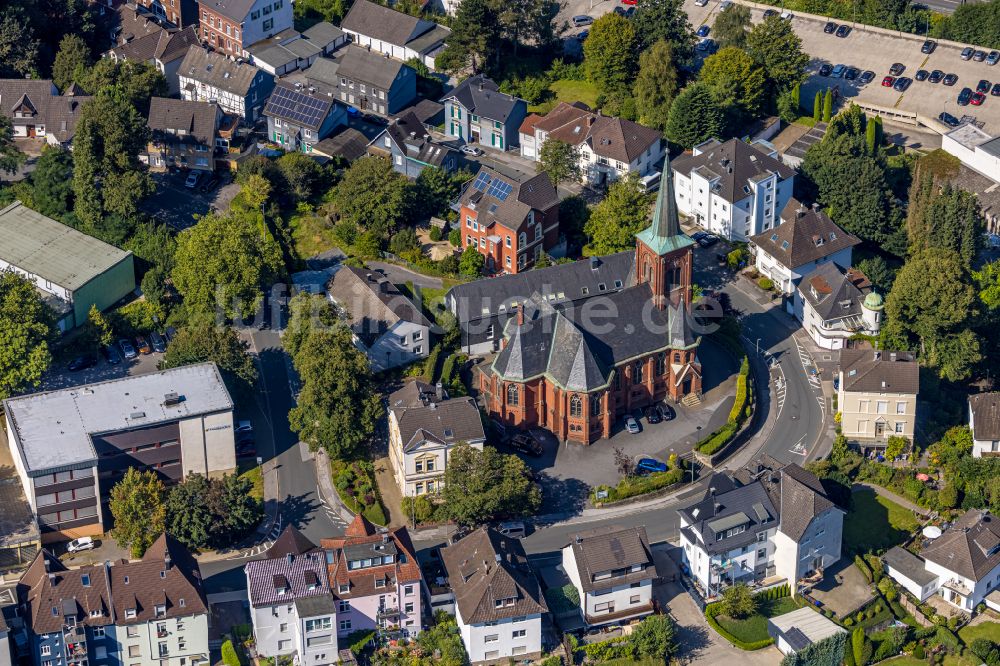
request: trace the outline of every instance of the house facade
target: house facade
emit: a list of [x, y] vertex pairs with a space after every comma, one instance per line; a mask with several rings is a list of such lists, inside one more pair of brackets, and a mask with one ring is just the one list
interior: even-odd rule
[[187, 101], [217, 103], [225, 113], [239, 117], [249, 125], [253, 125], [261, 115], [265, 103], [275, 85], [273, 76], [245, 62], [237, 62], [221, 54], [196, 46], [191, 46], [179, 69], [179, 81], [181, 98]]
[[147, 147], [146, 160], [152, 171], [166, 171], [173, 167], [184, 169], [195, 169], [211, 172], [215, 170], [215, 150], [220, 122], [223, 116], [222, 109], [215, 103], [153, 97], [150, 101], [148, 124], [151, 131], [151, 140]]
[[199, 44], [198, 31], [194, 25], [178, 28], [162, 21], [147, 8], [126, 3], [118, 8], [119, 24], [115, 34], [114, 46], [104, 55], [118, 61], [128, 61], [148, 63], [162, 73], [167, 82], [168, 95], [179, 95], [180, 86], [178, 73], [182, 62], [190, 46]]
[[347, 109], [327, 95], [312, 91], [299, 84], [295, 84], [285, 81], [279, 81], [273, 90], [264, 107], [264, 115], [267, 119], [268, 136], [271, 141], [287, 151], [298, 151], [308, 154], [318, 142], [330, 135], [338, 127], [347, 125]]
[[866, 448], [884, 448], [890, 436], [901, 436], [912, 442], [914, 437], [919, 386], [919, 368], [913, 352], [863, 349], [842, 349], [840, 359], [838, 400], [842, 432], [848, 439]]
[[370, 148], [373, 153], [385, 155], [391, 162], [395, 171], [411, 179], [416, 179], [427, 167], [438, 167], [451, 174], [457, 169], [460, 160], [459, 153], [433, 137], [413, 112], [407, 111], [391, 121], [387, 127], [371, 141]]
[[794, 313], [817, 346], [826, 349], [842, 349], [846, 347], [850, 338], [858, 334], [877, 336], [881, 326], [883, 300], [872, 288], [870, 282], [861, 272], [854, 269], [845, 269], [831, 261], [821, 265], [804, 277], [797, 289], [794, 301]]
[[442, 97], [440, 101], [445, 107], [445, 132], [447, 136], [475, 145], [502, 151], [517, 147], [519, 139], [519, 130], [527, 114], [527, 104], [525, 100], [500, 92], [499, 87], [494, 81], [480, 74], [468, 78]]
[[346, 316], [356, 346], [366, 354], [373, 370], [379, 371], [408, 364], [427, 357], [431, 345], [430, 334], [430, 323], [416, 304], [400, 292], [388, 278], [381, 274], [344, 265], [334, 275], [327, 286], [328, 296]]
[[972, 434], [973, 442], [972, 456], [977, 458], [988, 457], [994, 457], [1000, 455], [1000, 393], [988, 392], [969, 396], [969, 427]]
[[79, 88], [72, 86], [61, 95], [51, 80], [17, 79], [0, 79], [0, 113], [11, 121], [14, 139], [44, 138], [48, 145], [70, 148], [82, 107], [92, 97], [81, 94]]
[[310, 85], [329, 93], [342, 103], [365, 112], [386, 117], [395, 114], [416, 100], [416, 72], [408, 65], [356, 46], [350, 46], [337, 53], [335, 59], [319, 58], [304, 74]]
[[200, 3], [200, 37], [203, 42], [233, 58], [247, 57], [249, 47], [256, 43], [273, 37], [284, 31], [293, 29], [293, 9], [291, 0], [217, 0], [211, 3], [205, 2]]
[[572, 542], [562, 548], [562, 567], [579, 594], [581, 618], [587, 626], [598, 626], [630, 620], [651, 614], [654, 610], [652, 593], [653, 581], [658, 575], [644, 527], [621, 528], [609, 526], [575, 534]]
[[179, 28], [185, 28], [189, 26], [199, 26], [199, 4], [197, 0], [135, 0], [135, 4], [144, 7], [161, 20], [168, 22]]
[[430, 20], [418, 18], [366, 0], [355, 1], [341, 23], [341, 29], [350, 36], [353, 43], [359, 46], [404, 62], [416, 58], [429, 68], [434, 69], [436, 56], [444, 49], [446, 40], [452, 31]]
[[518, 175], [510, 177], [484, 165], [473, 180], [466, 186], [460, 198], [459, 222], [462, 236], [462, 248], [474, 247], [485, 256], [485, 267], [488, 273], [517, 273], [531, 268], [544, 252], [556, 246], [559, 240], [558, 194], [548, 175], [543, 172], [535, 176]]
[[543, 654], [542, 619], [548, 610], [541, 586], [532, 570], [520, 541], [505, 536], [488, 527], [482, 527], [442, 550], [441, 555], [455, 598], [455, 617], [471, 664], [486, 664], [507, 663], [511, 660], [536, 660]]
[[473, 399], [466, 397], [450, 399], [440, 384], [435, 387], [418, 380], [409, 383], [389, 396], [389, 459], [397, 485], [403, 498], [438, 493], [442, 487], [451, 451], [458, 444], [464, 442], [481, 451], [486, 437], [479, 411]]
[[775, 151], [763, 143], [748, 144], [738, 139], [731, 139], [725, 142], [712, 139], [694, 147], [690, 154], [686, 153], [674, 159], [671, 164], [677, 195], [677, 205], [680, 212], [694, 221], [696, 225], [729, 240], [743, 241], [780, 225], [780, 214], [792, 196], [795, 172], [780, 161]]

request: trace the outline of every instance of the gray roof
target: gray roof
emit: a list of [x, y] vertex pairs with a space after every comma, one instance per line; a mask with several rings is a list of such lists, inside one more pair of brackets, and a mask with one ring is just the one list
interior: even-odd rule
[[[339, 85], [339, 61], [328, 57], [321, 57], [316, 59], [308, 69], [302, 73], [308, 83], [315, 86], [324, 88], [324, 90], [329, 91], [337, 89]], [[346, 47], [349, 49], [353, 47]]]
[[[232, 410], [233, 402], [214, 363], [201, 363], [155, 372], [12, 398], [4, 401], [4, 409], [16, 433], [17, 444], [23, 456], [29, 475], [76, 464], [96, 462], [97, 455], [91, 439], [92, 434], [113, 432], [145, 427], [200, 415]], [[181, 401], [172, 405], [165, 404], [165, 396], [177, 393]]]
[[802, 279], [798, 289], [803, 298], [807, 300], [822, 320], [853, 319], [857, 328], [861, 327], [862, 304], [866, 295], [872, 290], [866, 277], [858, 271], [851, 269], [845, 269], [829, 261], [821, 264]]
[[742, 189], [749, 183], [771, 173], [777, 173], [780, 180], [791, 178], [795, 171], [755, 146], [734, 138], [722, 143], [715, 138], [694, 147], [698, 154], [685, 153], [672, 160], [673, 171], [689, 176], [692, 171], [698, 170], [709, 180], [719, 179], [714, 192], [731, 203], [741, 200], [750, 194]]
[[357, 46], [351, 46], [346, 48], [338, 58], [338, 73], [342, 76], [359, 81], [368, 83], [388, 90], [399, 75], [401, 71], [405, 71], [409, 74], [413, 72], [412, 68], [399, 61]]
[[785, 614], [768, 619], [768, 624], [783, 634], [791, 647], [798, 652], [811, 644], [817, 643], [839, 633], [845, 633], [847, 631], [810, 606], [806, 606]]
[[921, 556], [926, 560], [936, 563], [957, 574], [975, 581], [980, 581], [1000, 564], [1000, 519], [990, 514], [988, 510], [970, 509], [939, 537], [921, 551]]
[[332, 603], [332, 598], [328, 581], [326, 559], [322, 550], [316, 550], [303, 554], [289, 554], [274, 558], [251, 560], [245, 565], [250, 603], [254, 607], [258, 607], [297, 602], [302, 599], [324, 597]]
[[814, 518], [836, 506], [825, 496], [823, 488], [817, 477], [793, 463], [782, 468], [779, 487], [780, 497], [780, 531], [788, 536], [794, 541], [799, 541]]
[[468, 78], [442, 97], [442, 102], [448, 99], [454, 99], [469, 112], [490, 120], [505, 122], [518, 105], [526, 105], [525, 100], [500, 92], [499, 87], [494, 81], [481, 74]]
[[[83, 106], [92, 97], [77, 94], [78, 88], [69, 89], [61, 96], [57, 93], [51, 80], [17, 79], [0, 79], [0, 113], [10, 119], [16, 124], [32, 123], [45, 124], [46, 133], [55, 136], [62, 143], [70, 143], [75, 133], [75, 127], [82, 111]], [[13, 119], [13, 109], [22, 105], [33, 111], [35, 115], [28, 119]]]
[[[456, 152], [446, 145], [435, 141], [414, 113], [409, 111], [398, 116], [383, 130], [383, 134], [390, 136], [399, 150], [405, 154], [407, 158], [423, 164], [440, 167], [448, 156], [455, 156]], [[383, 149], [380, 139], [381, 134], [372, 141], [373, 147]]]
[[522, 303], [536, 294], [541, 295], [557, 309], [583, 302], [591, 297], [621, 290], [634, 284], [633, 266], [635, 251], [625, 251], [611, 255], [590, 258], [568, 263], [456, 285], [449, 290], [447, 297], [455, 300], [455, 313], [459, 322], [467, 322], [490, 317], [502, 310], [508, 318], [514, 315], [516, 303]]
[[534, 120], [533, 126], [546, 132], [546, 137], [574, 145], [586, 143], [595, 154], [626, 163], [630, 163], [654, 145], [658, 145], [663, 135], [657, 130], [640, 125], [632, 121], [611, 116], [602, 115], [592, 111], [582, 103], [569, 104], [565, 102], [561, 102], [543, 118]]
[[266, 116], [279, 118], [288, 121], [298, 127], [302, 127], [318, 131], [336, 103], [332, 98], [324, 94], [314, 94], [305, 89], [298, 89], [292, 84], [286, 81], [279, 81], [275, 87], [265, 106], [264, 112]]
[[322, 48], [316, 44], [306, 39], [295, 39], [288, 42], [283, 43], [282, 46], [293, 54], [298, 58], [307, 60], [316, 56], [322, 52]]
[[[443, 29], [446, 36], [450, 31], [433, 22], [415, 17], [366, 0], [356, 0], [341, 23], [341, 28], [348, 32], [353, 32], [391, 44], [410, 47], [419, 52], [423, 50], [410, 43], [423, 35], [432, 31], [440, 35]], [[435, 36], [435, 42], [440, 40]]]
[[256, 0], [208, 0], [201, 3], [207, 8], [219, 14], [238, 22], [244, 21], [247, 17]]
[[990, 393], [982, 393], [969, 396], [969, 402], [973, 417], [974, 428], [973, 437], [978, 440], [1000, 440], [1000, 393], [992, 392]]
[[479, 410], [474, 400], [467, 397], [439, 400], [432, 387], [427, 391], [420, 391], [418, 399], [414, 400], [412, 394], [424, 382], [412, 382], [389, 396], [389, 406], [397, 422], [404, 451], [408, 451], [428, 441], [444, 444], [454, 444], [460, 442], [485, 441], [485, 432]]
[[327, 46], [344, 37], [345, 34], [342, 29], [326, 21], [322, 21], [315, 24], [303, 32], [303, 36], [319, 45]]
[[860, 244], [860, 239], [840, 228], [816, 205], [809, 209], [792, 197], [781, 213], [782, 223], [778, 226], [751, 237], [750, 241], [785, 266], [792, 269], [828, 256], [850, 247]]
[[861, 349], [845, 349], [841, 351], [840, 368], [843, 373], [842, 390], [852, 392], [874, 392], [879, 393], [890, 392], [916, 395], [919, 391], [919, 367], [913, 353], [900, 351]]
[[0, 259], [25, 271], [41, 277], [70, 291], [75, 291], [93, 279], [125, 260], [130, 260], [131, 252], [124, 251], [45, 216], [25, 206], [19, 200], [0, 210]]
[[[607, 526], [575, 534], [572, 542], [568, 545], [575, 560], [584, 592], [589, 592], [610, 587], [651, 579], [658, 575], [644, 526], [632, 527]], [[594, 580], [595, 576], [607, 572], [623, 572], [608, 579]], [[643, 569], [632, 573], [631, 567], [641, 565]]]
[[238, 63], [222, 54], [209, 51], [205, 48], [198, 46], [191, 46], [188, 50], [178, 72], [180, 76], [190, 78], [215, 88], [241, 96], [245, 96], [250, 90], [256, 77], [262, 70], [248, 63]]
[[894, 546], [881, 557], [885, 564], [909, 579], [917, 583], [922, 587], [936, 580], [938, 576], [927, 570], [923, 560], [909, 551], [899, 546]]
[[155, 139], [171, 143], [182, 143], [193, 139], [200, 144], [207, 145], [214, 149], [220, 111], [216, 103], [156, 97], [151, 97], [150, 102], [148, 125]]
[[341, 266], [327, 285], [327, 293], [338, 305], [348, 313], [349, 324], [356, 335], [369, 345], [398, 322], [402, 320], [430, 327], [429, 322], [416, 304], [400, 292], [389, 279], [377, 273], [348, 266]]
[[342, 157], [352, 162], [366, 154], [369, 141], [366, 136], [354, 128], [344, 127], [341, 131], [319, 142], [313, 146], [313, 152], [318, 153], [332, 157], [337, 156]]
[[133, 5], [122, 5], [118, 10], [120, 26], [115, 45], [110, 51], [118, 57], [137, 62], [146, 62], [154, 59], [166, 63], [185, 57], [189, 46], [200, 44], [196, 25], [191, 25], [179, 30], [169, 24], [161, 24], [155, 16], [146, 8]]
[[[466, 624], [479, 624], [548, 612], [541, 586], [528, 561], [520, 541], [504, 536], [489, 528], [483, 527], [469, 534], [456, 543], [443, 549], [441, 555], [460, 615]], [[513, 598], [513, 605], [495, 602]]]
[[[475, 176], [465, 187], [460, 199], [461, 205], [476, 208], [480, 226], [489, 229], [495, 222], [513, 231], [519, 229], [532, 210], [545, 212], [558, 205], [559, 197], [555, 187], [545, 171], [533, 176], [519, 173], [502, 173], [483, 164]], [[495, 189], [502, 184], [506, 187], [506, 191]]]

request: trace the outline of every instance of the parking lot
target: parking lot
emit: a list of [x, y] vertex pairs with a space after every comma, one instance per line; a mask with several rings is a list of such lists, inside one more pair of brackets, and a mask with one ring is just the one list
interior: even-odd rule
[[211, 192], [201, 193], [198, 188], [186, 188], [184, 182], [188, 172], [181, 171], [177, 173], [156, 173], [152, 174], [157, 189], [156, 193], [146, 199], [142, 205], [143, 210], [148, 214], [178, 230], [182, 230], [195, 224], [194, 214], [204, 215], [212, 210], [221, 211], [227, 210], [232, 199], [238, 193], [239, 188], [228, 175], [220, 174], [221, 181]]

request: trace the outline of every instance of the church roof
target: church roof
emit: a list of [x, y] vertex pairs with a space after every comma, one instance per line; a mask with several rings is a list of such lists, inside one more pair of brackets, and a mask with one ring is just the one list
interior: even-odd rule
[[665, 160], [664, 170], [662, 175], [651, 225], [636, 235], [637, 239], [661, 256], [693, 245], [694, 241], [681, 232], [673, 185], [673, 174], [669, 160]]

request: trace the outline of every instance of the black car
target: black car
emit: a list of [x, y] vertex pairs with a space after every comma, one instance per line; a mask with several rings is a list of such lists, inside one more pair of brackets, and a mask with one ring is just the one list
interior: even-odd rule
[[711, 234], [704, 234], [706, 235], [696, 240], [699, 246], [707, 248], [713, 245], [719, 241], [719, 237]]
[[941, 122], [951, 127], [957, 127], [960, 122], [957, 118], [946, 112], [942, 112], [938, 117]]
[[518, 452], [534, 457], [539, 457], [543, 455], [544, 450], [541, 444], [533, 437], [529, 434], [523, 433], [518, 433], [511, 439], [510, 444], [511, 448]]
[[926, 70], [920, 69], [915, 73], [914, 78], [917, 81], [924, 81], [928, 79], [929, 74]]
[[819, 75], [825, 77], [829, 77], [832, 71], [832, 67], [829, 63], [825, 63], [821, 65], [819, 71]]
[[986, 93], [990, 91], [991, 87], [991, 81], [985, 80], [980, 80], [976, 87], [976, 91], [982, 93]]
[[853, 67], [848, 67], [844, 73], [844, 78], [849, 81], [853, 81], [857, 79], [860, 73], [858, 69]]
[[77, 372], [94, 366], [97, 362], [97, 358], [90, 354], [86, 354], [74, 358], [68, 365], [68, 370], [71, 372]]
[[838, 27], [837, 23], [831, 22], [827, 22], [824, 27], [824, 33], [831, 34], [835, 33]]
[[858, 80], [860, 85], [866, 85], [875, 79], [875, 75], [874, 71], [867, 70], [862, 72]]
[[664, 403], [657, 404], [657, 409], [663, 421], [668, 421], [675, 419], [675, 413], [672, 407]]
[[654, 407], [649, 407], [645, 409], [645, 414], [648, 424], [656, 424], [661, 422], [662, 420], [658, 409]]
[[149, 336], [150, 343], [154, 352], [162, 353], [166, 351], [166, 342], [163, 336], [159, 333], [154, 331]]
[[964, 106], [968, 105], [971, 99], [973, 94], [973, 90], [965, 86], [958, 95], [957, 102], [960, 106]]
[[901, 77], [896, 80], [893, 86], [894, 90], [898, 92], [905, 92], [912, 83], [912, 79], [905, 77]]
[[121, 362], [122, 358], [120, 353], [114, 345], [104, 345], [102, 348], [102, 353], [109, 364], [115, 365]]
[[958, 79], [957, 75], [953, 73], [949, 73], [943, 78], [942, 83], [947, 86], [953, 86], [957, 83]]
[[990, 94], [993, 96], [1000, 96], [1000, 83], [995, 83], [992, 88]]
[[893, 63], [889, 69], [889, 74], [894, 77], [898, 77], [904, 72], [905, 68], [904, 64], [898, 63]]
[[764, 11], [763, 16], [765, 19], [771, 16], [777, 15], [779, 13], [777, 10], [773, 9], [768, 9]]
[[164, 332], [164, 336], [168, 343], [173, 341], [177, 334], [176, 328], [172, 326], [167, 326]]
[[840, 38], [845, 38], [849, 35], [851, 31], [851, 27], [845, 25], [841, 25], [836, 31], [836, 36]]
[[709, 235], [706, 231], [699, 230], [691, 234], [690, 238], [696, 242], [697, 242], [703, 238], [707, 237]]
[[936, 84], [942, 80], [944, 76], [944, 72], [940, 70], [933, 70], [929, 75], [927, 79], [929, 83]]
[[936, 42], [932, 40], [926, 40], [923, 44], [921, 48], [921, 53], [926, 54], [930, 54], [935, 50], [936, 46]]

